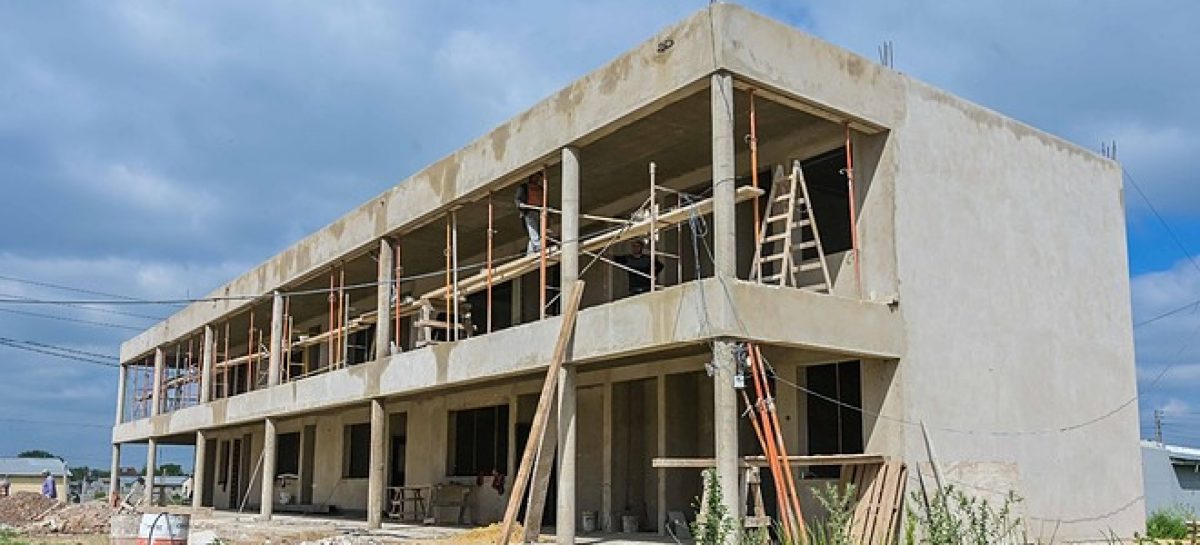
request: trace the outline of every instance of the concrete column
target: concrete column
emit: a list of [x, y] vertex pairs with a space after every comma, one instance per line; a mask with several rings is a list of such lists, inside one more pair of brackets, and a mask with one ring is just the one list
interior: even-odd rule
[[370, 403], [370, 443], [367, 510], [367, 525], [369, 529], [379, 529], [382, 524], [386, 486], [387, 442], [388, 428], [387, 416], [382, 401], [378, 399], [372, 399]]
[[147, 454], [145, 482], [146, 505], [151, 505], [154, 497], [157, 449], [157, 440], [149, 437], [147, 447]]
[[119, 495], [120, 491], [119, 485], [121, 454], [121, 443], [112, 443], [112, 451], [110, 471], [110, 483], [108, 500], [110, 501], [114, 494]]
[[260, 519], [265, 521], [270, 520], [273, 514], [274, 490], [273, 491], [276, 468], [277, 444], [276, 424], [273, 418], [265, 418], [264, 423], [264, 439], [262, 455], [262, 467]]
[[201, 380], [199, 399], [199, 403], [208, 403], [211, 399], [212, 382], [214, 370], [214, 355], [215, 349], [214, 336], [214, 332], [211, 326], [206, 325], [204, 329], [203, 338], [202, 357]]
[[119, 373], [117, 395], [115, 413], [115, 419], [114, 423], [118, 425], [124, 421], [124, 417], [126, 405], [126, 392], [128, 376], [128, 367], [122, 362], [119, 367]]
[[192, 502], [192, 508], [199, 508], [203, 506], [203, 501], [204, 485], [206, 477], [206, 446], [207, 446], [205, 433], [202, 431], [197, 431], [195, 435], [195, 453], [193, 469]]
[[284, 318], [283, 313], [283, 298], [279, 291], [275, 291], [273, 295], [270, 340], [268, 362], [268, 376], [267, 383], [268, 387], [280, 384], [282, 359]]
[[377, 287], [377, 320], [375, 332], [375, 350], [376, 358], [383, 358], [391, 355], [392, 329], [391, 297], [392, 298], [395, 268], [394, 263], [394, 252], [392, 242], [386, 238], [381, 238], [378, 258]]
[[[711, 86], [713, 207], [714, 275], [730, 279], [736, 277], [736, 255], [734, 119], [732, 75], [723, 71], [711, 75]], [[736, 393], [734, 389], [735, 362], [733, 354], [734, 341], [727, 339], [713, 341], [714, 391], [714, 438], [717, 475], [722, 488], [722, 502], [730, 515], [739, 521], [742, 514], [739, 502], [738, 471], [738, 414]], [[737, 535], [732, 535], [728, 541], [735, 543], [739, 540]]]
[[[565, 365], [559, 374], [558, 395], [558, 474], [556, 532], [556, 542], [561, 545], [574, 544], [576, 519], [576, 408], [576, 368], [572, 365]], [[571, 147], [562, 149], [561, 160], [562, 255], [560, 269], [560, 306], [565, 304], [569, 288], [578, 278], [580, 162], [579, 149]], [[569, 345], [566, 360], [570, 360], [571, 350]]]
[[711, 84], [713, 207], [714, 266], [715, 274], [733, 278], [736, 274], [735, 168], [733, 88], [731, 75], [725, 71], [712, 75]]
[[[713, 341], [714, 391], [714, 432], [716, 467], [718, 478], [722, 488], [722, 502], [729, 513], [739, 521], [742, 515], [739, 501], [738, 456], [738, 411], [734, 380], [736, 363], [732, 352], [736, 343], [730, 340], [725, 339]], [[731, 541], [736, 543], [738, 539], [736, 535], [731, 537]]]
[[151, 411], [150, 413], [152, 417], [161, 413], [161, 398], [165, 360], [165, 354], [162, 348], [156, 348], [155, 353], [154, 368], [152, 382]]

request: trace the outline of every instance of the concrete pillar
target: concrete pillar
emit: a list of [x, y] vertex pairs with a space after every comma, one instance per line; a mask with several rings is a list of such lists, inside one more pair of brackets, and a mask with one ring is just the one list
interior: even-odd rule
[[265, 418], [264, 423], [264, 439], [262, 455], [262, 467], [260, 519], [266, 521], [270, 520], [273, 514], [274, 490], [274, 482], [276, 469], [277, 443], [276, 422], [271, 418]]
[[112, 450], [110, 472], [109, 501], [115, 495], [120, 495], [120, 490], [119, 484], [120, 482], [121, 443], [112, 443]]
[[203, 506], [203, 499], [204, 485], [206, 477], [206, 458], [207, 454], [206, 449], [207, 443], [204, 431], [197, 431], [195, 435], [195, 453], [192, 478], [192, 508], [199, 508]]
[[147, 445], [147, 454], [145, 482], [146, 505], [154, 505], [153, 503], [155, 488], [155, 483], [157, 448], [157, 440], [149, 437]]
[[386, 238], [381, 238], [378, 258], [377, 287], [377, 322], [375, 332], [375, 350], [376, 358], [383, 358], [391, 355], [392, 320], [391, 305], [395, 267], [394, 262], [394, 252], [392, 242]]
[[199, 400], [201, 404], [211, 401], [212, 382], [214, 370], [214, 355], [215, 349], [214, 336], [214, 332], [211, 326], [205, 325], [203, 335], [201, 381]]
[[367, 507], [367, 525], [369, 529], [376, 529], [381, 528], [386, 488], [387, 443], [388, 425], [387, 416], [382, 401], [378, 399], [372, 399], [370, 403], [370, 442]]
[[272, 302], [272, 313], [268, 362], [268, 374], [267, 383], [268, 387], [275, 386], [280, 383], [282, 361], [283, 357], [283, 330], [284, 326], [283, 303], [283, 298], [279, 291], [274, 291]]
[[154, 368], [152, 381], [151, 410], [150, 414], [153, 416], [160, 414], [162, 398], [161, 398], [165, 360], [165, 354], [162, 348], [155, 348]]
[[118, 425], [122, 423], [124, 419], [126, 404], [126, 392], [128, 376], [128, 367], [122, 362], [119, 367], [119, 371], [118, 386], [115, 413], [115, 418], [114, 423]]
[[[732, 76], [724, 71], [712, 74], [711, 85], [713, 209], [714, 275], [728, 279], [736, 278], [736, 250], [734, 136], [734, 117]], [[720, 339], [713, 342], [714, 416], [714, 438], [717, 475], [722, 488], [722, 502], [729, 514], [739, 521], [742, 514], [739, 502], [738, 471], [738, 414], [736, 393], [734, 388], [735, 362], [733, 351], [736, 342], [728, 339]], [[731, 535], [729, 541], [734, 544], [739, 540], [737, 535]]]
[[[558, 474], [556, 532], [556, 542], [561, 545], [574, 544], [576, 519], [576, 412], [577, 408], [576, 391], [576, 367], [565, 364], [559, 375], [558, 394]], [[579, 149], [572, 147], [564, 147], [561, 156], [562, 254], [560, 268], [560, 306], [565, 304], [569, 288], [578, 278], [580, 162]], [[571, 351], [569, 344], [566, 361], [570, 361]]]
[[713, 75], [711, 81], [712, 151], [713, 212], [714, 262], [715, 274], [733, 278], [736, 274], [735, 168], [733, 88], [731, 75], [725, 71]]

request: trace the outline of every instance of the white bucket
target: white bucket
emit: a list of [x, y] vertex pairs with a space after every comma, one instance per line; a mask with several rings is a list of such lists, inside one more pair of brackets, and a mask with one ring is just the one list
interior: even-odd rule
[[594, 511], [583, 511], [581, 515], [582, 521], [582, 530], [586, 533], [591, 533], [596, 531], [597, 525], [597, 513]]
[[185, 515], [165, 513], [147, 513], [142, 515], [141, 523], [139, 527], [137, 545], [187, 545], [190, 522], [190, 515]]
[[635, 515], [625, 515], [621, 517], [622, 523], [622, 529], [623, 533], [637, 533], [639, 528], [638, 519]]

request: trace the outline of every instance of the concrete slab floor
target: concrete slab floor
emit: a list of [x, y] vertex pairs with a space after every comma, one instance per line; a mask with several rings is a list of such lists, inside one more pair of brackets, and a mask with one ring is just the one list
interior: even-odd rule
[[[216, 511], [209, 517], [192, 519], [189, 544], [205, 544], [217, 541], [229, 544], [247, 544], [340, 545], [420, 543], [443, 543], [447, 545], [466, 545], [492, 543], [491, 538], [474, 540], [464, 535], [480, 528], [471, 526], [432, 526], [385, 522], [381, 529], [368, 531], [365, 521], [359, 519], [289, 515], [274, 515], [270, 522], [261, 521], [254, 515]], [[623, 534], [592, 533], [577, 535], [576, 542], [580, 544], [628, 545], [641, 544], [672, 544], [676, 542], [669, 536], [659, 536], [653, 533]], [[541, 542], [553, 542], [554, 527], [547, 527], [543, 529]]]

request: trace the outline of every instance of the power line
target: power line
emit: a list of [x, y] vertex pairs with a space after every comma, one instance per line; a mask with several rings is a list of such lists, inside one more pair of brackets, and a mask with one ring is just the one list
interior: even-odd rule
[[1171, 239], [1197, 271], [1200, 272], [1200, 262], [1197, 262], [1195, 258], [1174, 230], [1156, 208], [1141, 187], [1125, 167], [1122, 165], [1122, 171], [1126, 179], [1128, 179], [1142, 199], [1159, 222], [1167, 232]]
[[76, 318], [31, 312], [12, 309], [0, 308], [0, 312], [62, 321], [92, 325], [122, 329], [140, 332], [145, 329], [126, 325], [107, 322], [102, 322]]
[[60, 352], [28, 345], [18, 342], [14, 342], [4, 339], [0, 339], [0, 346], [5, 346], [11, 348], [72, 360], [78, 361], [86, 363], [111, 367], [120, 367], [119, 363], [97, 359], [69, 353]]
[[1193, 311], [1200, 309], [1200, 300], [1196, 300], [1171, 310], [1134, 324], [1133, 327], [1136, 328], [1141, 327], [1179, 313], [1189, 309], [1193, 309]]
[[0, 280], [6, 280], [21, 283], [73, 292], [100, 296], [131, 301], [138, 301], [138, 299], [133, 297], [74, 287], [51, 283], [43, 281], [37, 281], [8, 276], [4, 275], [0, 275]]
[[0, 421], [30, 424], [62, 426], [94, 427], [99, 428], [111, 428], [112, 424], [96, 424], [80, 422], [64, 421], [53, 421], [0, 417]]
[[[64, 302], [52, 303], [54, 304], [69, 307], [111, 314], [137, 318], [155, 321], [160, 321], [165, 318], [160, 317], [122, 311], [94, 306], [87, 304]], [[30, 301], [38, 300], [36, 298], [5, 293], [0, 293], [0, 296], [16, 299]]]
[[116, 362], [120, 359], [111, 355], [81, 350], [55, 345], [48, 344], [35, 341], [21, 340], [4, 337], [0, 337], [0, 341], [11, 343], [16, 343], [25, 344], [42, 348], [61, 351], [83, 356], [104, 360], [110, 360]]

